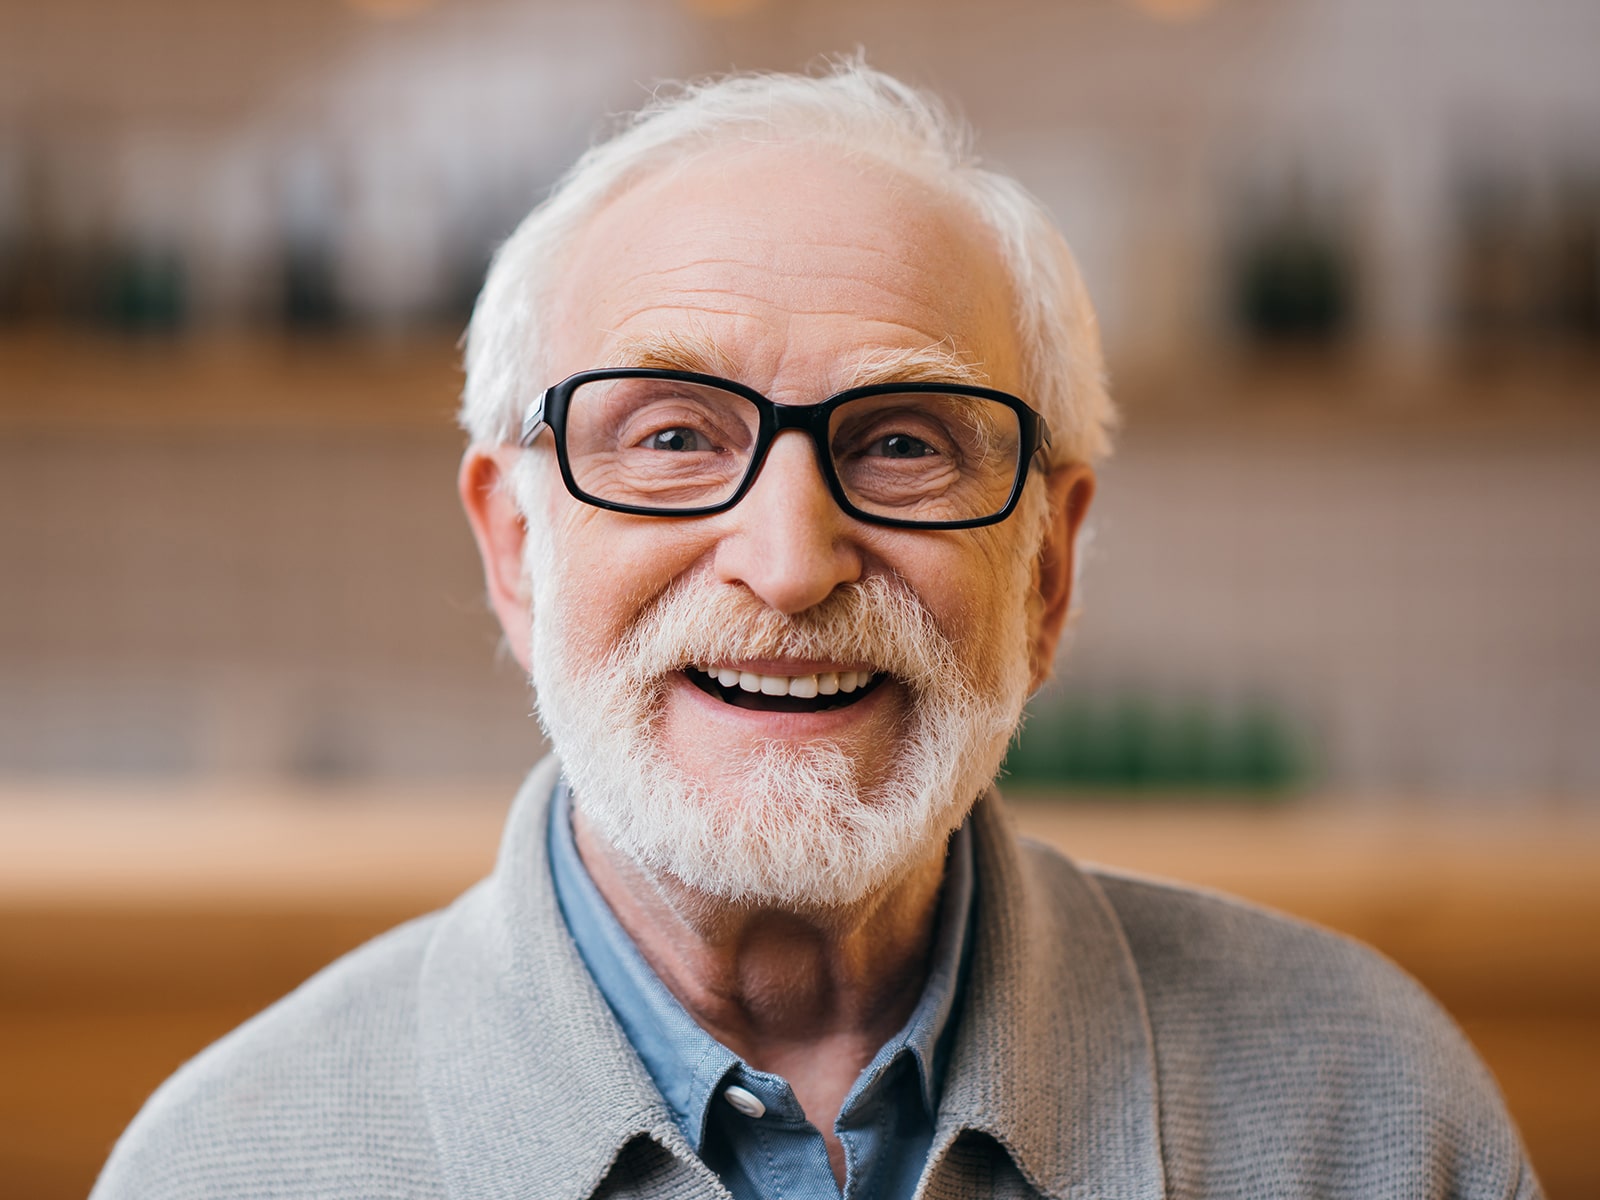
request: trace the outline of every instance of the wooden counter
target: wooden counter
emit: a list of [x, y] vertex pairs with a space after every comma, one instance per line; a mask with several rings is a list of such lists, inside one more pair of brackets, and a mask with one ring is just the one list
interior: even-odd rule
[[[189, 1055], [347, 949], [400, 920], [444, 903], [491, 867], [509, 784], [308, 791], [261, 786], [0, 786], [0, 1113], [0, 1193], [37, 1200], [82, 1196], [118, 1132], [154, 1085]], [[1456, 1015], [1497, 1073], [1554, 1200], [1600, 1195], [1600, 1176], [1588, 1144], [1600, 1120], [1600, 823], [1595, 818], [1448, 816], [1325, 803], [1278, 810], [1135, 804], [1083, 806], [1019, 801], [1016, 812], [1024, 830], [1084, 858], [1227, 890], [1352, 933], [1376, 945], [1420, 978]]]

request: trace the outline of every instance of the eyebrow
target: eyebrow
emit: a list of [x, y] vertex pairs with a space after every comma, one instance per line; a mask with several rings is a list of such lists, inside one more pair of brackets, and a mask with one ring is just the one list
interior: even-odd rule
[[699, 331], [672, 332], [668, 331], [631, 335], [620, 342], [609, 357], [611, 366], [685, 371], [732, 379], [736, 369], [732, 360], [710, 337]]
[[915, 349], [884, 349], [865, 352], [856, 361], [846, 386], [855, 387], [894, 383], [931, 382], [983, 387], [989, 386], [989, 378], [980, 361], [958, 350], [946, 340]]
[[[947, 339], [919, 348], [881, 348], [862, 352], [845, 372], [839, 390], [890, 383], [933, 382], [982, 387], [990, 386], [990, 379], [981, 362], [955, 348]], [[643, 333], [622, 339], [608, 357], [610, 366], [687, 371], [732, 379], [737, 377], [737, 365], [715, 340], [700, 330]]]

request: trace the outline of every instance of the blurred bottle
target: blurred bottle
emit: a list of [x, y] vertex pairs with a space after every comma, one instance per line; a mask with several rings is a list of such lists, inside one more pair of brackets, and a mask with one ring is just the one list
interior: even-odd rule
[[281, 195], [280, 274], [280, 316], [283, 324], [293, 332], [328, 332], [343, 326], [347, 314], [341, 291], [338, 262], [340, 211], [336, 182], [325, 155], [314, 146], [300, 146], [284, 162]]
[[1591, 342], [1600, 341], [1600, 168], [1568, 167], [1561, 175], [1556, 186], [1550, 234], [1551, 256], [1549, 275], [1549, 297], [1551, 322], [1558, 331]]
[[1467, 340], [1480, 346], [1525, 337], [1534, 327], [1539, 304], [1539, 254], [1530, 191], [1526, 183], [1505, 169], [1479, 165], [1460, 172], [1454, 188], [1453, 212], [1452, 315], [1454, 325]]
[[1164, 702], [1136, 689], [1100, 697], [1077, 694], [1044, 703], [1025, 723], [1003, 766], [1007, 776], [1024, 786], [1088, 792], [1122, 791], [1166, 795], [1221, 795], [1267, 799], [1284, 796], [1306, 783], [1311, 773], [1305, 738], [1281, 707], [1259, 697], [1228, 707], [1197, 698]]
[[171, 333], [181, 330], [189, 313], [185, 263], [177, 248], [158, 244], [144, 245], [134, 244], [115, 248], [98, 264], [98, 316], [102, 322], [119, 331], [138, 334]]
[[1592, 342], [1600, 338], [1600, 169], [1570, 164], [1548, 169], [1475, 168], [1461, 172], [1455, 190], [1451, 291], [1454, 326], [1466, 344], [1478, 351], [1557, 338]]
[[1331, 197], [1314, 197], [1307, 179], [1297, 173], [1284, 185], [1262, 191], [1241, 206], [1247, 216], [1232, 237], [1229, 255], [1231, 307], [1237, 327], [1254, 343], [1330, 344], [1341, 340], [1352, 329], [1356, 298], [1356, 272], [1353, 242], [1339, 204]]

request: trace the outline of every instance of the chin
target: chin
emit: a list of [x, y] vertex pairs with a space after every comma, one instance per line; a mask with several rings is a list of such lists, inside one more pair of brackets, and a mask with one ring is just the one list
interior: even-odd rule
[[890, 780], [866, 790], [859, 785], [857, 761], [831, 744], [769, 745], [752, 752], [713, 785], [690, 775], [660, 752], [593, 754], [558, 737], [555, 743], [573, 787], [574, 803], [601, 838], [648, 874], [725, 903], [799, 910], [853, 908], [881, 894], [942, 848], [996, 772], [1004, 746], [935, 746], [914, 738], [895, 758], [903, 766]]

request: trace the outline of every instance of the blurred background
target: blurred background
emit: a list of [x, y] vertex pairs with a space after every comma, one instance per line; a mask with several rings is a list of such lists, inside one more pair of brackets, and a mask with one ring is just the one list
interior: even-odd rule
[[1235, 890], [1366, 937], [1421, 977], [1467, 1028], [1495, 1070], [1557, 1200], [1600, 1194], [1589, 1142], [1600, 1120], [1600, 359], [1600, 5], [1577, 0], [284, 0], [268, 5], [202, 0], [0, 0], [0, 1195], [79, 1196], [147, 1091], [186, 1056], [366, 935], [446, 900], [487, 868], [509, 793], [543, 748], [523, 681], [499, 647], [454, 491], [458, 338], [490, 252], [589, 141], [663, 79], [736, 68], [796, 69], [861, 46], [873, 64], [943, 93], [977, 126], [981, 155], [1042, 197], [1074, 246], [1101, 314], [1125, 430], [1102, 476], [1075, 637], [1007, 764], [1026, 825], [1075, 853]]

